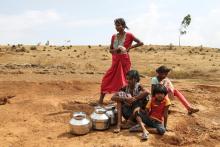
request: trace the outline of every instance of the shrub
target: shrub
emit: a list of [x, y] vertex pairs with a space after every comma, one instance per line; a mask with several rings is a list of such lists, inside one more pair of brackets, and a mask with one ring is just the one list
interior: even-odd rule
[[37, 50], [37, 47], [36, 46], [32, 46], [31, 45], [30, 50]]

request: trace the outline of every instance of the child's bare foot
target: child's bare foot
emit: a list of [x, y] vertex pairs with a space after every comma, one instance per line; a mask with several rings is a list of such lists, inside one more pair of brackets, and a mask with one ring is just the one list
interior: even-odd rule
[[190, 108], [188, 111], [189, 116], [190, 115], [199, 111], [199, 109], [195, 108]]

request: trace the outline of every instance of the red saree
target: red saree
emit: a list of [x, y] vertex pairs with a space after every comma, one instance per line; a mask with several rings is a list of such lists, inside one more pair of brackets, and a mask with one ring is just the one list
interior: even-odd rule
[[[126, 74], [130, 69], [131, 65], [129, 54], [112, 54], [112, 64], [110, 68], [111, 69], [108, 69], [102, 80], [101, 88], [101, 92], [104, 93], [113, 93], [118, 91], [123, 87], [127, 85]], [[134, 36], [130, 33], [126, 33], [122, 42], [120, 42], [117, 40], [117, 36], [115, 35], [112, 36], [112, 48], [116, 48], [120, 45], [122, 45], [127, 49], [131, 46], [134, 39]]]

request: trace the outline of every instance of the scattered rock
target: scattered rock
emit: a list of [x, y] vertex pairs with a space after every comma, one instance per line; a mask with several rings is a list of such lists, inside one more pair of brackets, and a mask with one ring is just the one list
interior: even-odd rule
[[14, 51], [19, 52], [25, 52], [26, 51], [25, 47], [20, 47], [22, 48], [18, 48]]
[[86, 72], [86, 74], [94, 74], [94, 72]]
[[9, 96], [11, 95], [7, 96], [0, 97], [0, 105], [5, 105], [6, 103], [10, 103], [9, 99], [16, 97], [14, 96], [16, 95]]

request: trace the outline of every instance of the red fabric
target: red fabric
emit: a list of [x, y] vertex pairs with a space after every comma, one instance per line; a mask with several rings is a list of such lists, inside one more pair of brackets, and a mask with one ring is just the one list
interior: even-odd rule
[[180, 92], [176, 89], [174, 89], [174, 97], [175, 95], [184, 106], [187, 110], [190, 108], [190, 104], [189, 103], [186, 99], [181, 93], [182, 92]]
[[113, 54], [112, 57], [112, 65], [108, 71], [107, 71], [102, 80], [101, 88], [101, 92], [104, 93], [113, 93], [118, 91], [123, 87], [127, 85], [126, 74], [130, 69], [131, 65], [130, 59], [128, 54]]
[[126, 36], [124, 44], [124, 47], [127, 49], [131, 46], [134, 39], [135, 38], [133, 34], [128, 32], [127, 31]]
[[[126, 74], [130, 69], [131, 65], [129, 54], [112, 54], [112, 64], [109, 70], [107, 71], [102, 80], [101, 88], [101, 92], [104, 93], [113, 93], [118, 91], [123, 87], [127, 85]], [[126, 37], [125, 39], [124, 46], [125, 48], [129, 48], [131, 46], [134, 39], [134, 36], [130, 33], [126, 33]], [[111, 43], [112, 45], [116, 36], [116, 35], [113, 35], [111, 41]], [[113, 46], [110, 47], [113, 48]]]
[[156, 102], [156, 98], [154, 97], [153, 96], [151, 102], [150, 107], [151, 107], [150, 109], [149, 116], [154, 119], [159, 120], [157, 121], [163, 122], [164, 116], [164, 110], [167, 104], [168, 106], [169, 102], [169, 98], [166, 96], [162, 102], [159, 103], [161, 104], [157, 104]]

